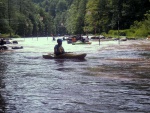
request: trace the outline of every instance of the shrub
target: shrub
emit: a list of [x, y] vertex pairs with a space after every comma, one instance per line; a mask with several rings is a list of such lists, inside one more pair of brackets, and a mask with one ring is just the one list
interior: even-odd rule
[[111, 30], [107, 33], [110, 35], [116, 37], [114, 36], [118, 36], [118, 30]]
[[135, 37], [142, 37], [140, 38], [144, 37], [147, 37], [148, 35], [148, 31], [144, 29], [138, 29], [137, 31], [136, 29], [135, 35], [134, 33]]
[[20, 38], [20, 36], [18, 35], [14, 35], [11, 37], [16, 38]]

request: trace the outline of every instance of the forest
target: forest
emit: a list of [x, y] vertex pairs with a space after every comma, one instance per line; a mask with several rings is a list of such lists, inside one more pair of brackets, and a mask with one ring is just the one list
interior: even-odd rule
[[[10, 37], [20, 37], [43, 36], [74, 35], [81, 34], [92, 34], [115, 35], [133, 37], [146, 37], [150, 36], [150, 0], [0, 0], [0, 34], [2, 35], [4, 34]], [[119, 34], [117, 33], [119, 29]]]

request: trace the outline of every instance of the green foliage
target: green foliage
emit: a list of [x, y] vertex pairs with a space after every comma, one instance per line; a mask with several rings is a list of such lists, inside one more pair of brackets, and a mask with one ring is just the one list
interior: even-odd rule
[[11, 29], [9, 25], [9, 24], [8, 20], [4, 19], [1, 19], [0, 22], [0, 33], [9, 33], [9, 32]]
[[110, 36], [115, 37], [119, 35], [117, 30], [110, 30], [108, 33]]
[[119, 29], [119, 35], [121, 36], [123, 35], [133, 37], [145, 37], [150, 35], [150, 14], [146, 11], [150, 10], [150, 0], [0, 0], [0, 33], [5, 33], [18, 35], [23, 36], [46, 36], [52, 34], [58, 35], [58, 34], [62, 35], [67, 34], [87, 34], [85, 33], [99, 34], [108, 33], [114, 36], [118, 34], [118, 27]]
[[67, 10], [67, 4], [65, 0], [62, 0], [58, 2], [56, 6], [57, 13], [58, 12], [62, 12], [66, 10]]
[[[1, 33], [0, 38], [8, 38], [9, 36], [9, 34], [2, 34]], [[19, 35], [15, 35], [13, 33], [11, 38], [20, 38], [20, 36]]]
[[116, 30], [110, 30], [108, 33], [109, 36], [117, 37], [120, 36], [118, 37], [125, 36], [130, 37], [134, 37], [134, 35], [135, 31], [131, 29], [127, 29], [123, 30], [118, 30], [120, 31]]
[[125, 32], [126, 30], [126, 35], [129, 39], [130, 37], [133, 38], [134, 37], [135, 31], [134, 29], [126, 29]]
[[93, 1], [94, 0], [89, 0], [86, 7], [85, 23], [86, 29], [89, 33], [95, 32], [96, 35], [99, 24], [98, 19], [99, 21], [99, 6], [98, 8], [99, 4], [99, 0]]
[[68, 33], [73, 34], [82, 34], [83, 32], [84, 22], [84, 18], [86, 6], [86, 2], [88, 1], [84, 0], [76, 0], [78, 1], [74, 1], [67, 13], [67, 17], [68, 17], [66, 21], [66, 26]]
[[150, 11], [148, 11], [145, 15], [145, 19], [139, 22], [137, 21], [134, 22], [134, 25], [131, 26], [130, 29], [134, 30], [134, 36], [137, 37], [146, 37], [150, 35]]

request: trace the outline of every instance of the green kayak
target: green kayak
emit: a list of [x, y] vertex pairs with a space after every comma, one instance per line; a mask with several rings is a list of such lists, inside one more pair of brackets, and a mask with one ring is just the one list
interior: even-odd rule
[[82, 45], [87, 44], [91, 44], [93, 42], [82, 42], [78, 41], [71, 44], [74, 45], [81, 45], [84, 44]]
[[87, 54], [85, 53], [80, 54], [70, 53], [66, 53], [58, 56], [53, 55], [55, 54], [51, 54], [43, 55], [43, 58], [48, 59], [84, 59]]

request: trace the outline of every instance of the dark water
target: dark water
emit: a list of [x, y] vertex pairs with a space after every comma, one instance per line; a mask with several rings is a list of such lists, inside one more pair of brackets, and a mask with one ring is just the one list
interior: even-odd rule
[[121, 42], [119, 46], [118, 41], [113, 41], [101, 42], [100, 47], [97, 41], [93, 41], [91, 45], [70, 45], [63, 41], [63, 45], [66, 51], [70, 52], [83, 53], [87, 53], [86, 60], [47, 60], [42, 58], [42, 54], [46, 54], [49, 52], [53, 52], [53, 48], [56, 43], [55, 41], [51, 41], [51, 39], [43, 38], [35, 39], [29, 38], [31, 39], [18, 39], [20, 45], [24, 47], [23, 49], [0, 53], [0, 113], [150, 113], [150, 46], [150, 41], [141, 40], [139, 41], [131, 41]]

